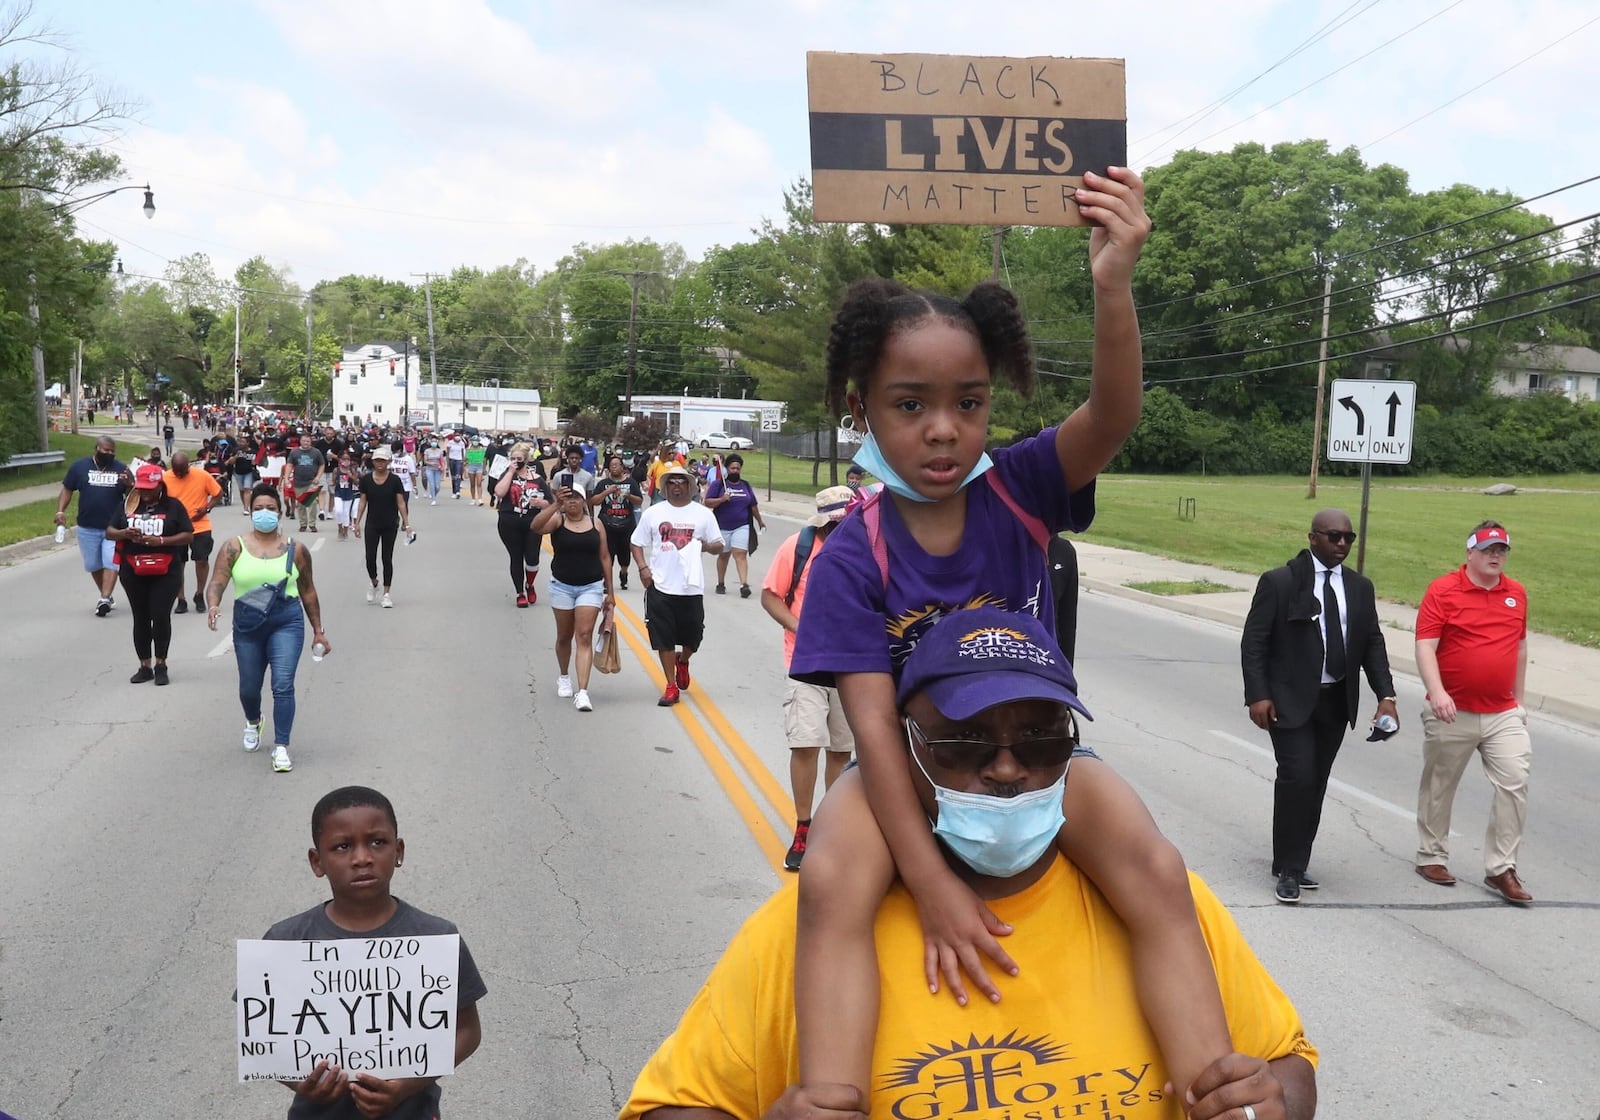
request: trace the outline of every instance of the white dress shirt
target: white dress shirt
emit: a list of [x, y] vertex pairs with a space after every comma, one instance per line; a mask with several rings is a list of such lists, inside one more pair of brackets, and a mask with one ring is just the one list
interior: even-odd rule
[[[1342, 564], [1330, 569], [1313, 555], [1314, 573], [1314, 593], [1319, 605], [1319, 639], [1326, 633], [1321, 620], [1323, 589], [1325, 582], [1330, 582], [1339, 606], [1341, 633], [1345, 645], [1347, 673], [1352, 670], [1351, 653], [1348, 641], [1348, 603], [1344, 588]], [[1336, 679], [1327, 672], [1325, 652], [1323, 669], [1321, 675], [1321, 684], [1336, 683]], [[1331, 580], [1323, 574], [1332, 571]]]

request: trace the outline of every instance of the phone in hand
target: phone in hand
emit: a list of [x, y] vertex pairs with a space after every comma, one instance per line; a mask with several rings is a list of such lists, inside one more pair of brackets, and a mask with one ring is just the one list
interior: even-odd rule
[[557, 484], [559, 488], [566, 489], [571, 489], [574, 481], [574, 475], [570, 472], [564, 472], [557, 476]]

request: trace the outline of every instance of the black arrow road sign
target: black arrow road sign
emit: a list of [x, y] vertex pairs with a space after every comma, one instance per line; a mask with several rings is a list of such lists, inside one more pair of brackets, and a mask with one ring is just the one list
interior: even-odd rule
[[1392, 438], [1396, 435], [1397, 415], [1401, 404], [1401, 400], [1397, 392], [1392, 390], [1385, 403], [1388, 405], [1388, 436]]
[[[1364, 436], [1364, 412], [1351, 396], [1339, 397], [1339, 403], [1344, 407], [1354, 412], [1356, 416], [1356, 436]], [[1391, 411], [1391, 436], [1393, 433], [1393, 411]]]

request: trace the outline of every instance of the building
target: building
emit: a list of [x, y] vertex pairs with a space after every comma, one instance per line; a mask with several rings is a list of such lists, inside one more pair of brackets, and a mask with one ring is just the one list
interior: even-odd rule
[[436, 422], [442, 426], [465, 424], [486, 430], [551, 431], [555, 425], [554, 409], [543, 409], [539, 390], [504, 387], [494, 380], [481, 383], [443, 383], [439, 385], [436, 417], [432, 381], [417, 347], [376, 340], [362, 346], [346, 348], [333, 372], [333, 421], [388, 424]]
[[1600, 400], [1600, 353], [1588, 347], [1548, 344], [1514, 343], [1507, 349], [1498, 366], [1492, 388], [1496, 394], [1522, 396], [1545, 392], [1558, 393], [1572, 400]]
[[785, 415], [786, 405], [781, 401], [744, 398], [736, 399], [682, 395], [652, 395], [635, 393], [632, 398], [632, 417], [637, 418], [656, 418], [662, 420], [670, 433], [679, 434], [691, 444], [697, 444], [702, 437], [713, 432], [759, 440], [763, 410], [777, 410], [779, 416]]

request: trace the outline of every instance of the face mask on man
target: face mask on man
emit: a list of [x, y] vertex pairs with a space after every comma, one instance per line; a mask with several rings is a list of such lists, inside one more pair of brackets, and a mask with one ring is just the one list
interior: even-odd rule
[[97, 466], [104, 469], [109, 469], [115, 464], [115, 455], [112, 453], [107, 453], [96, 451], [94, 455], [94, 460]]

